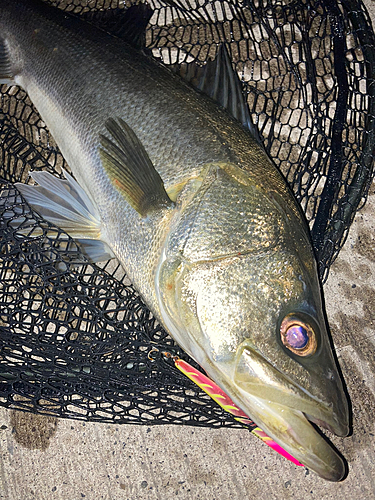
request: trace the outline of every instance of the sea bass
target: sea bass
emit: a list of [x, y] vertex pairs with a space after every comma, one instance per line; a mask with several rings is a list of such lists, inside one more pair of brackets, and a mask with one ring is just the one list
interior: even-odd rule
[[[306, 222], [283, 177], [245, 127], [212, 99], [159, 63], [141, 49], [137, 29], [131, 30], [120, 39], [38, 0], [0, 0], [0, 82], [20, 85], [24, 88], [51, 132], [74, 175], [61, 180], [45, 172], [33, 172], [37, 186], [17, 185], [20, 191], [36, 211], [80, 241], [92, 259], [99, 259], [109, 253], [116, 256], [148, 306], [177, 343], [186, 351], [250, 418], [292, 455], [325, 479], [337, 481], [346, 473], [343, 460], [309, 422], [314, 422], [343, 437], [348, 434], [348, 403], [330, 345], [316, 265]], [[232, 69], [228, 63], [224, 71], [230, 83], [234, 114], [244, 116]]]

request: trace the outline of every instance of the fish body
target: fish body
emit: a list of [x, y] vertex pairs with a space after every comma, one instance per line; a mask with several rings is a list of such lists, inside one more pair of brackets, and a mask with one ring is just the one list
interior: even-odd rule
[[[41, 187], [18, 187], [36, 210], [54, 212], [48, 198], [66, 205], [69, 212], [51, 219], [77, 239], [102, 241], [118, 259], [150, 309], [179, 344], [194, 358], [241, 409], [297, 459], [328, 480], [340, 480], [345, 470], [342, 460], [308, 422], [307, 418], [341, 435], [348, 433], [348, 405], [332, 353], [324, 315], [316, 264], [305, 220], [284, 179], [248, 131], [224, 109], [136, 47], [38, 1], [0, 0], [0, 35], [2, 40], [1, 79], [24, 87], [51, 132], [79, 185], [69, 177], [66, 181], [52, 181], [44, 174], [33, 174]], [[78, 208], [70, 210], [70, 198], [78, 200]]]

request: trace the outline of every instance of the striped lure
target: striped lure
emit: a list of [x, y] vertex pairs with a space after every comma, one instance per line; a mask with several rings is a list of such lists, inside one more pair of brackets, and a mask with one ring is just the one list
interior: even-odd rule
[[181, 359], [173, 357], [175, 365], [181, 372], [191, 380], [225, 410], [234, 416], [236, 420], [243, 424], [248, 426], [252, 433], [281, 455], [298, 466], [304, 466], [286, 451], [263, 431], [240, 409], [235, 404], [224, 391], [209, 378]]

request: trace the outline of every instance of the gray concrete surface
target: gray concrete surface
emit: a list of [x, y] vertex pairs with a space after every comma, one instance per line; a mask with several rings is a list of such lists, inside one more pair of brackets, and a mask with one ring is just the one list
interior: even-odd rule
[[[293, 499], [327, 500], [336, 498], [375, 499], [375, 245], [375, 186], [374, 182], [367, 205], [357, 216], [345, 246], [332, 268], [325, 290], [326, 305], [335, 344], [353, 407], [353, 434], [347, 438], [331, 438], [349, 463], [349, 475], [342, 483], [328, 483], [307, 470], [289, 463], [246, 431], [222, 429], [194, 429], [189, 427], [163, 426], [151, 428], [127, 425], [121, 426], [85, 423], [37, 416], [0, 409], [0, 498], [6, 500], [85, 500], [192, 499], [212, 500]], [[374, 2], [367, 1], [369, 8], [374, 10]]]
[[375, 183], [367, 205], [357, 216], [345, 246], [333, 267], [325, 289], [326, 303], [334, 340], [353, 406], [353, 435], [343, 439], [333, 437], [333, 441], [348, 461], [350, 470], [347, 479], [338, 484], [326, 482], [304, 468], [294, 466], [278, 455], [246, 431], [222, 429], [193, 429], [189, 427], [165, 426], [151, 428], [127, 425], [119, 426], [59, 420], [0, 409], [0, 498], [6, 500], [78, 500], [83, 498], [87, 500], [190, 499], [214, 500], [267, 499], [332, 499], [336, 498], [375, 499], [375, 360], [374, 355], [375, 345], [375, 265], [374, 261], [375, 237]]

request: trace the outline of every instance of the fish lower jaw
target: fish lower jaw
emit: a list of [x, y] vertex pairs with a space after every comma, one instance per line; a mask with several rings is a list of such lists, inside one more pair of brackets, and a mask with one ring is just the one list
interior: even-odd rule
[[238, 388], [234, 395], [232, 386], [231, 398], [261, 429], [296, 459], [324, 479], [331, 481], [339, 481], [346, 475], [346, 467], [344, 461], [323, 436], [313, 426], [303, 412], [252, 396]]

